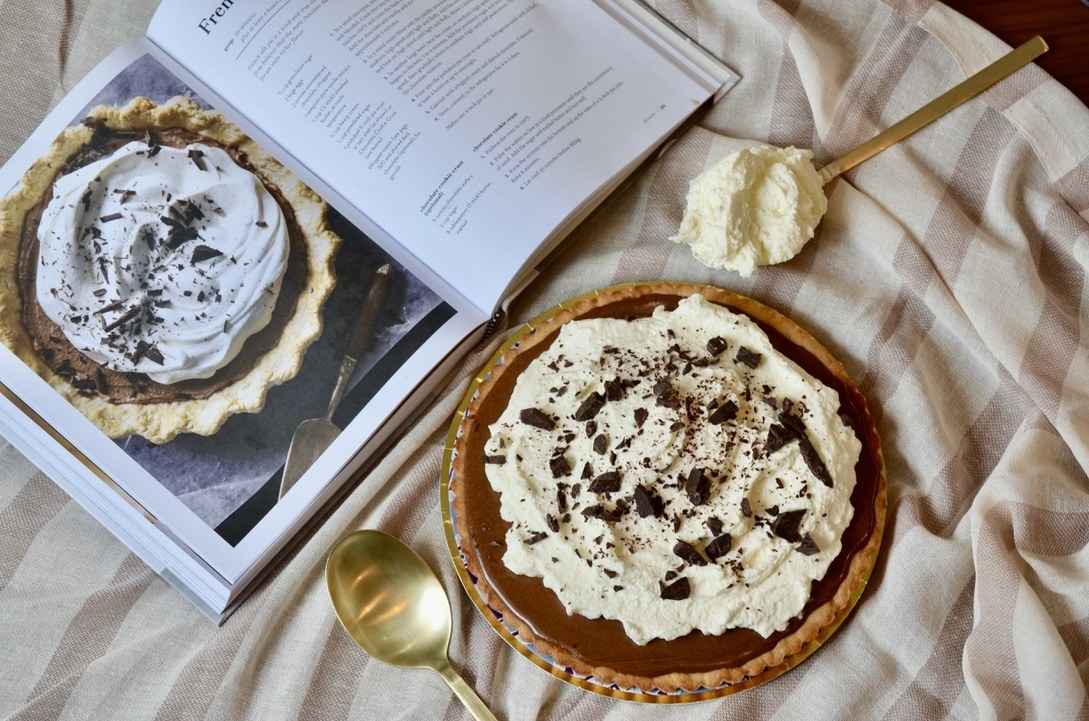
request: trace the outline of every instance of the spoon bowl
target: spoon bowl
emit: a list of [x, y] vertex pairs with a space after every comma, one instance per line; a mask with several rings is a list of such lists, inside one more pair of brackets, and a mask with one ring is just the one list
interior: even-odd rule
[[412, 668], [427, 667], [439, 673], [477, 720], [496, 721], [480, 699], [451, 666], [447, 653], [451, 634], [452, 619], [449, 601], [439, 580], [422, 558], [400, 540], [379, 531], [364, 530], [355, 532], [341, 540], [331, 552], [326, 563], [326, 582], [332, 605], [341, 624], [353, 639], [372, 657], [395, 666]]

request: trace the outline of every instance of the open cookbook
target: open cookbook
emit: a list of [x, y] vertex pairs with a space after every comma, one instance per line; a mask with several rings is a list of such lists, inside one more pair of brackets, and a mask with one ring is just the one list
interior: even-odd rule
[[0, 171], [0, 425], [7, 439], [211, 618], [222, 621], [277, 558], [413, 416], [562, 239], [638, 167], [737, 82], [737, 76], [636, 0], [360, 0], [260, 0], [188, 2], [163, 0], [145, 36], [118, 49], [67, 95]]

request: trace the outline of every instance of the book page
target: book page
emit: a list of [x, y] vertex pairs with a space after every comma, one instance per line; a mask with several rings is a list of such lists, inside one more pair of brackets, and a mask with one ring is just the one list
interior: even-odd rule
[[[142, 540], [144, 555], [172, 554], [175, 576], [212, 573], [230, 586], [283, 545], [318, 507], [364, 450], [377, 447], [413, 409], [407, 400], [443, 376], [434, 372], [488, 319], [475, 306], [397, 257], [277, 160], [278, 149], [248, 136], [226, 116], [203, 88], [188, 83], [156, 45], [139, 39], [117, 50], [71, 91], [0, 171], [0, 272], [14, 282], [4, 285], [0, 321], [0, 391], [22, 404], [0, 419], [0, 428], [61, 471], [71, 491], [114, 531], [136, 504], [155, 521], [122, 537]], [[277, 494], [295, 432], [304, 420], [322, 418], [343, 431], [282, 499]], [[359, 332], [363, 339], [342, 396], [333, 404], [333, 390], [362, 307], [371, 299], [376, 310]], [[262, 263], [273, 256], [283, 261], [266, 268]]]
[[167, 0], [154, 18], [148, 35], [312, 171], [483, 310], [492, 310], [525, 263], [567, 218], [576, 215], [590, 197], [658, 143], [716, 92], [720, 83], [666, 57], [595, 4], [581, 0], [389, 0], [347, 4], [318, 0], [269, 0], [246, 3], [192, 3]]

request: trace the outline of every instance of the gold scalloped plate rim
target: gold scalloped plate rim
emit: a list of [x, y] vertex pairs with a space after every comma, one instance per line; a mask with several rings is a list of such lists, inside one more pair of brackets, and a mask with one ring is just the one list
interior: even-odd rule
[[[452, 506], [455, 479], [453, 469], [454, 447], [469, 406], [481, 385], [509, 351], [546, 321], [577, 303], [603, 294], [652, 284], [658, 287], [671, 285], [691, 287], [695, 284], [684, 282], [654, 281], [626, 283], [599, 288], [565, 300], [525, 324], [502, 343], [471, 381], [452, 419], [443, 450], [440, 471], [440, 508], [449, 555], [464, 590], [478, 612], [507, 644], [539, 668], [570, 685], [606, 697], [651, 704], [680, 704], [718, 699], [760, 686], [785, 674], [817, 651], [841, 626], [854, 609], [866, 589], [882, 545], [887, 507], [887, 484], [885, 463], [881, 460], [878, 494], [879, 498], [875, 532], [877, 541], [870, 564], [863, 574], [861, 582], [830, 624], [821, 629], [812, 641], [774, 667], [736, 683], [693, 690], [662, 692], [623, 688], [602, 682], [557, 663], [518, 636], [517, 632], [502, 622], [500, 615], [486, 601], [469, 571], [462, 554]], [[876, 453], [882, 457], [879, 444]]]

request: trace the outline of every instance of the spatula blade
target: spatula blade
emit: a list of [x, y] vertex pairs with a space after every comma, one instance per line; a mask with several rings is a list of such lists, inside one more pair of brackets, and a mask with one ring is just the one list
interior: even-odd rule
[[295, 431], [289, 449], [282, 476], [279, 496], [281, 499], [303, 474], [340, 434], [340, 429], [330, 422], [322, 418], [303, 420]]

